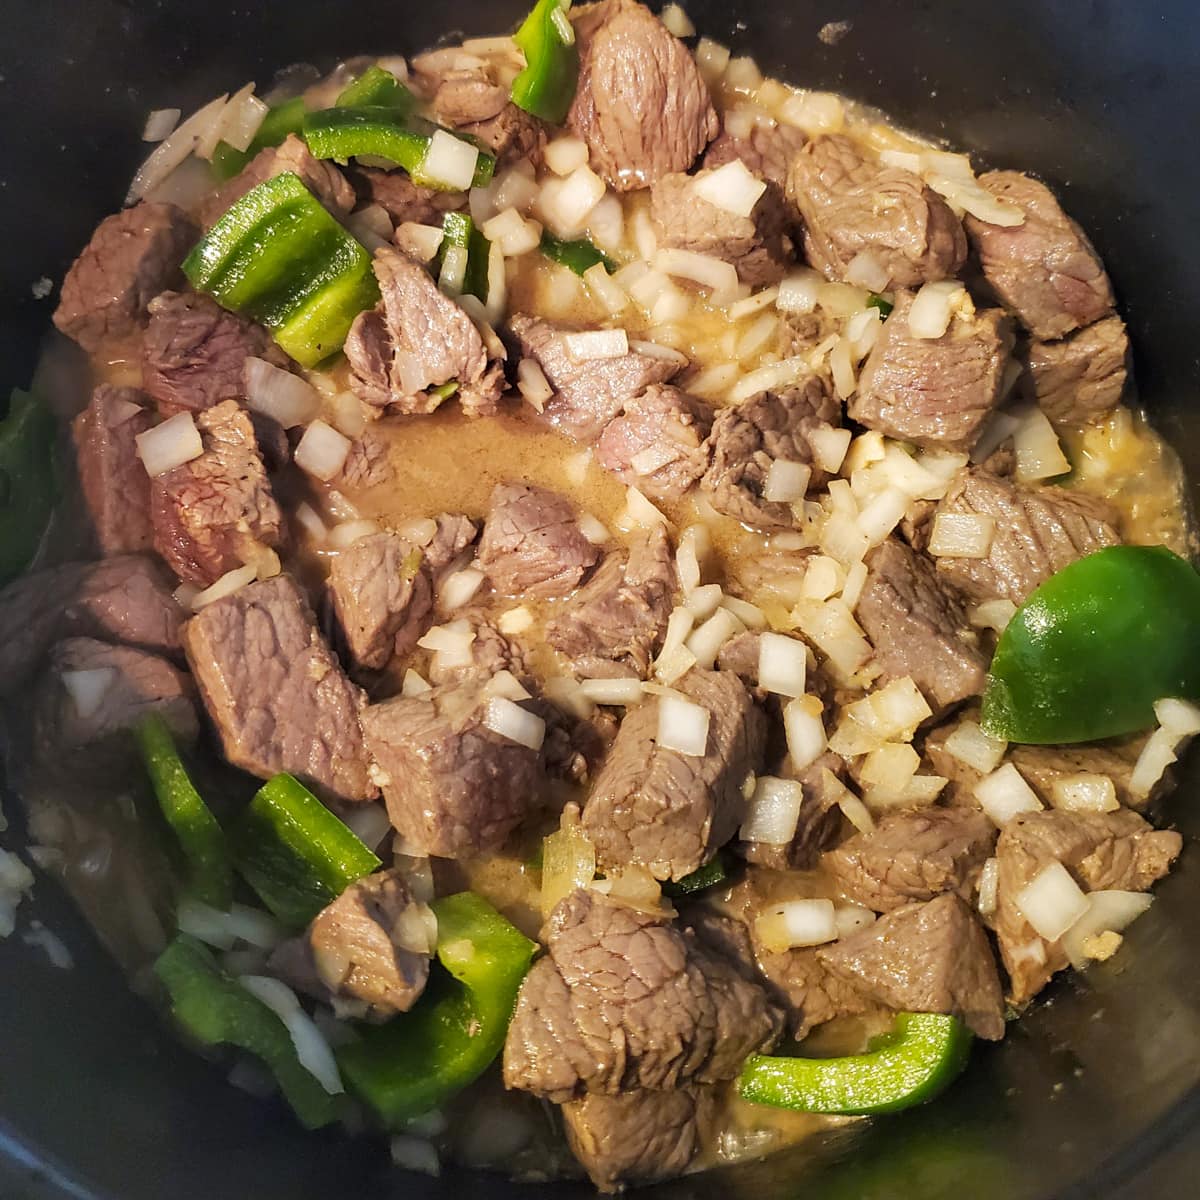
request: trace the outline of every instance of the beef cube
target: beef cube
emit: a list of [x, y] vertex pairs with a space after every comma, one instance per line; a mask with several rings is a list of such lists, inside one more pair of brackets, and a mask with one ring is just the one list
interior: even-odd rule
[[826, 968], [818, 958], [816, 947], [790, 949], [782, 952], [772, 951], [758, 945], [756, 955], [759, 968], [787, 1014], [789, 1034], [796, 1040], [803, 1040], [814, 1028], [841, 1017], [860, 1016], [871, 1012], [877, 1007], [862, 990]]
[[803, 787], [803, 798], [795, 831], [790, 841], [782, 845], [740, 840], [734, 844], [735, 851], [748, 862], [770, 869], [783, 870], [806, 870], [816, 867], [821, 853], [837, 838], [843, 823], [836, 784], [844, 770], [844, 761], [836, 754], [826, 753], [797, 774], [788, 760], [780, 774], [784, 777], [797, 779]]
[[[786, 527], [795, 524], [791, 503], [765, 500], [763, 492], [771, 465], [778, 460], [811, 465], [814, 458], [807, 438], [812, 429], [839, 423], [840, 407], [823, 378], [811, 374], [800, 384], [780, 392], [762, 392], [739, 405], [721, 409], [714, 420], [710, 439], [711, 463], [700, 483], [716, 510], [752, 526], [762, 528]], [[814, 465], [809, 486], [819, 486], [827, 477]]]
[[1111, 313], [1114, 302], [1110, 281], [1096, 252], [1081, 229], [1064, 212], [1052, 192], [1044, 184], [1016, 171], [995, 171], [982, 175], [978, 182], [996, 197], [1018, 207], [1025, 214], [1023, 224], [1002, 227], [968, 215], [965, 226], [987, 281], [1002, 302], [1037, 339], [1058, 339]]
[[871, 552], [867, 560], [868, 575], [856, 609], [856, 617], [874, 646], [876, 663], [881, 667], [884, 682], [909, 676], [927, 698], [935, 712], [942, 711], [982, 692], [988, 663], [979, 646], [977, 633], [970, 627], [962, 602], [940, 579], [932, 561], [899, 540], [890, 539]]
[[456, 620], [466, 621], [471, 637], [469, 648], [462, 661], [449, 660], [441, 654], [433, 654], [427, 670], [427, 677], [434, 685], [469, 682], [485, 684], [499, 672], [507, 671], [519, 679], [528, 678], [532, 673], [530, 663], [525, 651], [518, 643], [508, 637], [480, 610], [456, 613]]
[[805, 248], [809, 263], [831, 280], [842, 280], [850, 264], [861, 252], [870, 255], [889, 276], [888, 289], [910, 287], [955, 276], [965, 261], [967, 245], [961, 224], [944, 200], [912, 172], [867, 161], [857, 143], [843, 135], [815, 137], [793, 157], [787, 192], [805, 221]]
[[623, 412], [607, 425], [596, 446], [596, 460], [624, 483], [636, 487], [652, 499], [668, 502], [680, 500], [706, 469], [708, 455], [704, 442], [712, 425], [712, 410], [708, 404], [667, 385], [653, 385], [626, 403]]
[[739, 158], [752, 173], [767, 181], [769, 191], [774, 191], [782, 199], [793, 160], [807, 142], [807, 136], [798, 128], [783, 124], [766, 125], [754, 121], [748, 133], [733, 133], [726, 127], [709, 146], [701, 164], [706, 168], [715, 168]]
[[373, 799], [378, 791], [370, 779], [359, 719], [364, 696], [350, 683], [320, 632], [306, 596], [290, 577], [282, 575], [247, 586], [208, 605], [184, 627], [183, 638], [188, 660], [229, 763], [263, 779], [287, 771], [323, 795], [347, 802]]
[[587, 888], [569, 894], [554, 909], [543, 932], [549, 953], [534, 964], [522, 985], [505, 1045], [503, 1067], [505, 1084], [562, 1103], [588, 1093], [610, 1096], [640, 1088], [659, 1091], [695, 1084], [717, 1083], [735, 1077], [749, 1054], [769, 1051], [779, 1039], [784, 1017], [760, 986], [747, 979], [739, 967], [689, 932], [672, 924], [666, 914], [638, 910]]
[[362, 716], [363, 727], [392, 823], [416, 853], [459, 859], [499, 848], [538, 803], [543, 774], [538, 752], [496, 733], [485, 724], [489, 699], [476, 680], [467, 683], [442, 685], [415, 697], [398, 697], [369, 707]]
[[440, 191], [415, 184], [405, 172], [398, 170], [384, 170], [359, 166], [349, 174], [358, 195], [365, 204], [374, 204], [383, 208], [396, 225], [408, 222], [440, 226], [446, 213], [463, 209], [468, 201], [465, 193]]
[[354, 440], [341, 471], [336, 478], [335, 485], [341, 491], [354, 491], [374, 488], [390, 481], [394, 475], [389, 458], [389, 448], [387, 440], [371, 430], [367, 431]]
[[105, 219], [97, 228], [88, 245], [72, 265], [63, 282], [60, 302], [53, 319], [56, 327], [90, 353], [127, 354], [134, 350], [139, 336], [146, 323], [146, 307], [155, 296], [181, 281], [180, 265], [199, 235], [195, 224], [181, 209], [169, 204], [143, 202]]
[[926, 448], [971, 449], [985, 421], [999, 402], [1012, 340], [1007, 321], [999, 309], [955, 313], [947, 332], [937, 339], [919, 338], [910, 333], [908, 318], [915, 293], [901, 290], [859, 377], [857, 391], [847, 410], [850, 416], [864, 426]]
[[156, 550], [180, 578], [201, 588], [208, 587], [224, 574], [252, 560], [261, 546], [274, 547], [282, 544], [285, 532], [284, 517], [274, 498], [248, 414], [234, 400], [228, 400], [200, 414], [196, 421], [204, 448], [202, 455], [151, 480], [151, 512]]
[[577, 511], [568, 499], [547, 489], [515, 482], [498, 483], [492, 492], [478, 552], [478, 562], [497, 591], [510, 596], [546, 598], [566, 595], [575, 589], [597, 560], [598, 551], [580, 530]]
[[659, 526], [636, 536], [629, 550], [609, 552], [594, 573], [547, 626], [546, 637], [552, 646], [572, 660], [572, 670], [581, 677], [607, 677], [615, 675], [644, 675], [663, 638], [677, 584], [670, 546], [664, 527]]
[[1038, 404], [1057, 428], [1078, 426], [1108, 412], [1120, 403], [1129, 371], [1129, 345], [1123, 320], [1111, 315], [1059, 341], [1031, 343], [1026, 353], [1026, 360]]
[[149, 551], [153, 542], [150, 514], [150, 481], [137, 455], [136, 436], [150, 428], [153, 418], [144, 406], [146, 398], [138, 389], [103, 385], [94, 390], [90, 403], [72, 422], [77, 465], [84, 498], [100, 552], [108, 555]]
[[719, 131], [719, 122], [707, 88], [689, 52], [646, 7], [632, 0], [604, 0], [581, 11], [575, 24], [580, 52], [579, 81], [566, 124], [589, 145], [592, 167], [618, 192], [648, 187], [667, 174], [688, 170]]
[[1035, 588], [1071, 562], [1120, 541], [1109, 507], [1098, 499], [1060, 487], [1024, 487], [984, 471], [977, 469], [963, 471], [938, 504], [937, 513], [980, 515], [993, 517], [996, 528], [986, 558], [938, 557], [937, 571], [971, 599], [980, 601], [1002, 597], [1020, 605]]
[[516, 314], [508, 322], [524, 356], [532, 358], [539, 364], [555, 394], [544, 406], [543, 417], [553, 427], [574, 441], [589, 444], [596, 441], [607, 426], [629, 401], [653, 384], [666, 382], [678, 373], [684, 361], [674, 357], [649, 354], [631, 348], [627, 354], [612, 358], [575, 361], [568, 352], [564, 335], [580, 330], [554, 324], [523, 314]]
[[445, 399], [436, 390], [453, 381], [459, 385], [456, 395], [464, 411], [473, 416], [495, 413], [504, 385], [502, 364], [491, 360], [479, 330], [461, 306], [441, 292], [426, 269], [394, 248], [385, 246], [376, 251], [373, 267], [383, 297], [379, 306], [356, 317], [343, 349], [351, 366], [354, 391], [366, 404], [404, 414], [434, 412]]
[[636, 865], [647, 868], [656, 878], [678, 880], [705, 864], [736, 832], [745, 812], [744, 783], [762, 758], [767, 722], [740, 680], [728, 673], [694, 669], [674, 685], [685, 698], [710, 712], [707, 752], [698, 758], [656, 745], [660, 699], [652, 695], [627, 714], [584, 808], [583, 827], [596, 848], [600, 868]]
[[951, 1014], [963, 1020], [976, 1035], [989, 1040], [1001, 1040], [1004, 1034], [1004, 1005], [998, 971], [987, 936], [970, 908], [957, 895], [945, 894], [925, 903], [909, 905], [889, 913], [871, 925], [818, 950], [818, 958], [825, 967], [887, 1007], [899, 1011]]

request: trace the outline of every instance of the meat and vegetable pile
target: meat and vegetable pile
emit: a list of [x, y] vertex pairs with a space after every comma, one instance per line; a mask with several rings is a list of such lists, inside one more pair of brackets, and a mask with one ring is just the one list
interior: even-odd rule
[[434, 1172], [446, 1158], [540, 1179], [583, 1169], [603, 1191], [760, 1155], [846, 1118], [929, 1100], [966, 1066], [974, 1038], [995, 1041], [1058, 971], [1110, 958], [1181, 850], [1181, 836], [1152, 823], [1184, 743], [1200, 729], [1200, 587], [1174, 459], [1131, 404], [1127, 336], [1101, 259], [1046, 185], [1013, 169], [984, 173], [835, 96], [784, 86], [695, 32], [674, 4], [659, 18], [634, 0], [540, 1], [518, 32], [401, 58], [355, 60], [322, 77], [292, 70], [263, 101], [251, 85], [193, 114], [152, 113], [154, 151], [62, 281], [55, 360], [0, 424], [2, 690], [37, 863], [66, 880], [111, 948], [193, 1042], [222, 1051], [241, 1086], [281, 1093], [303, 1124], [389, 1134], [396, 1162]]

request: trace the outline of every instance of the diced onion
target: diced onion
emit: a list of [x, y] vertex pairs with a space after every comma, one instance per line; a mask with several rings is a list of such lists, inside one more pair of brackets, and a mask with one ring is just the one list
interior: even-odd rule
[[407, 1134], [393, 1134], [389, 1141], [389, 1149], [391, 1160], [395, 1166], [439, 1178], [441, 1172], [441, 1164], [437, 1149], [430, 1141]]
[[1020, 482], [1035, 482], [1067, 473], [1071, 470], [1071, 464], [1064, 454], [1057, 434], [1045, 413], [1036, 406], [1029, 406], [1020, 414], [1021, 419], [1012, 436], [1015, 455], [1015, 478]]
[[241, 152], [246, 151], [257, 133], [268, 111], [268, 105], [253, 94], [255, 85], [251, 82], [238, 91], [228, 102], [222, 114], [219, 139]]
[[204, 446], [191, 412], [185, 411], [177, 414], [135, 437], [136, 451], [148, 475], [155, 477], [193, 460], [204, 453]]
[[501, 696], [490, 698], [486, 707], [483, 724], [492, 731], [509, 740], [535, 751], [541, 750], [545, 735], [545, 723], [542, 718], [522, 708], [512, 700]]
[[1129, 891], [1105, 889], [1091, 892], [1087, 896], [1087, 909], [1062, 936], [1061, 943], [1073, 966], [1081, 969], [1093, 956], [1088, 952], [1090, 940], [1105, 932], [1120, 933], [1147, 911], [1154, 899], [1148, 894]]
[[839, 398], [846, 399], [856, 390], [857, 383], [852, 356], [852, 344], [848, 338], [840, 337], [834, 346], [830, 356], [830, 367], [836, 392]]
[[584, 537], [593, 545], [604, 545], [610, 540], [611, 536], [607, 527], [594, 515], [590, 513], [583, 513], [579, 519], [578, 526]]
[[540, 897], [542, 916], [547, 918], [558, 902], [578, 889], [591, 884], [596, 872], [596, 856], [594, 846], [581, 831], [577, 823], [566, 824], [565, 820], [561, 828], [543, 839], [542, 869]]
[[628, 339], [625, 329], [609, 329], [593, 330], [563, 334], [563, 344], [570, 358], [577, 363], [622, 357], [629, 353]]
[[341, 1094], [344, 1089], [332, 1050], [324, 1037], [302, 1008], [294, 992], [280, 980], [264, 976], [245, 975], [238, 978], [242, 987], [274, 1012], [286, 1026], [301, 1064], [329, 1094]]
[[888, 792], [901, 793], [916, 773], [920, 763], [920, 757], [909, 743], [887, 743], [866, 754], [859, 769], [859, 779], [864, 786]]
[[795, 383], [808, 372], [808, 365], [805, 359], [797, 357], [782, 360], [777, 363], [769, 364], [742, 376], [729, 392], [730, 403], [738, 404], [761, 392], [773, 390]]
[[1102, 813], [1117, 811], [1120, 807], [1113, 779], [1104, 776], [1087, 772], [1053, 778], [1050, 789], [1053, 807], [1064, 811]]
[[694, 36], [696, 32], [694, 25], [683, 8], [678, 3], [669, 3], [661, 10], [660, 19], [669, 32], [679, 39]]
[[1002, 227], [1015, 227], [1025, 224], [1025, 214], [1020, 207], [995, 195], [972, 179], [966, 179], [931, 173], [925, 177], [929, 186], [959, 208], [982, 221]]
[[394, 233], [391, 217], [381, 205], [371, 204], [353, 213], [345, 219], [345, 225], [358, 241], [372, 252], [382, 246], [390, 243]]
[[864, 250], [857, 253], [847, 266], [845, 272], [845, 281], [879, 294], [886, 290], [891, 280], [890, 273], [873, 253], [868, 250]]
[[439, 590], [439, 606], [446, 611], [454, 611], [471, 601], [484, 583], [485, 576], [483, 571], [477, 568], [471, 567], [454, 572], [446, 577]]
[[724, 46], [703, 36], [696, 45], [695, 58], [700, 72], [705, 81], [711, 88], [724, 73], [730, 60], [730, 51]]
[[142, 140], [151, 143], [163, 141], [176, 128], [182, 111], [176, 107], [151, 111], [148, 115], [143, 131]]
[[808, 432], [807, 437], [816, 465], [829, 474], [833, 474], [840, 470], [851, 442], [851, 430], [822, 425], [816, 427]]
[[710, 712], [701, 706], [677, 696], [666, 695], [659, 697], [659, 704], [656, 743], [659, 748], [674, 751], [687, 756], [702, 757], [706, 753], [710, 720]]
[[701, 621], [711, 616], [721, 605], [723, 597], [723, 591], [719, 584], [714, 583], [696, 587], [686, 598], [684, 607], [696, 620]]
[[1048, 864], [1024, 887], [1015, 895], [1014, 902], [1038, 935], [1049, 942], [1056, 942], [1088, 909], [1087, 897], [1063, 865], [1056, 861]]
[[561, 234], [569, 236], [581, 230], [589, 216], [605, 195], [605, 186], [603, 180], [585, 164], [576, 168], [566, 178], [552, 180], [543, 185], [539, 199], [539, 206], [551, 227]]
[[873, 924], [876, 920], [876, 914], [869, 909], [859, 905], [851, 904], [843, 904], [835, 907], [835, 922], [839, 938], [847, 937]]
[[486, 695], [501, 697], [515, 702], [531, 699], [531, 694], [510, 670], [504, 669], [495, 673], [484, 686], [483, 691]]
[[868, 572], [865, 562], [860, 561], [851, 565], [846, 571], [844, 583], [841, 590], [841, 598], [844, 604], [853, 612], [856, 608], [867, 580]]
[[293, 458], [296, 465], [309, 474], [326, 482], [336, 477], [343, 470], [352, 442], [323, 420], [317, 418], [309, 424], [296, 447]]
[[614, 280], [603, 263], [596, 263], [585, 271], [582, 277], [591, 294], [610, 315], [618, 315], [629, 305], [629, 296]]
[[872, 648], [845, 603], [835, 599], [826, 602], [800, 601], [792, 614], [802, 632], [826, 657], [836, 670], [844, 676], [852, 675], [871, 658]]
[[757, 630], [764, 629], [768, 623], [765, 613], [757, 606], [737, 597], [725, 595], [721, 601], [721, 606], [729, 611], [748, 628]]
[[542, 160], [547, 168], [555, 174], [563, 177], [568, 176], [579, 167], [587, 165], [589, 156], [588, 146], [582, 139], [572, 136], [563, 135], [548, 142], [542, 152]]
[[634, 527], [651, 528], [658, 525], [667, 523], [664, 514], [641, 492], [632, 486], [627, 489], [625, 510], [618, 516], [617, 525], [627, 531]]
[[865, 834], [871, 834], [876, 827], [874, 818], [864, 802], [846, 787], [827, 767], [822, 773], [822, 786], [828, 793], [837, 797], [836, 802], [845, 817], [858, 832]]
[[660, 248], [655, 252], [652, 262], [653, 268], [667, 275], [685, 279], [711, 289], [714, 303], [721, 304], [724, 299], [736, 293], [738, 286], [737, 270], [733, 264], [713, 256], [677, 248]]
[[554, 392], [538, 362], [531, 358], [524, 358], [517, 365], [517, 387], [524, 399], [539, 412], [543, 409], [546, 402], [553, 396]]
[[826, 733], [819, 709], [819, 703], [812, 697], [799, 697], [784, 705], [783, 718], [788, 755], [795, 770], [802, 771], [816, 761], [825, 750], [827, 745]]
[[641, 680], [634, 678], [598, 678], [583, 680], [579, 685], [579, 692], [594, 704], [617, 706], [630, 706], [639, 703], [643, 697], [643, 685]]
[[475, 634], [467, 620], [461, 619], [430, 628], [417, 642], [418, 647], [429, 650], [445, 658], [446, 665], [469, 665], [471, 661], [471, 645], [475, 639]]
[[403, 222], [396, 229], [394, 239], [397, 245], [411, 256], [425, 263], [429, 263], [436, 257], [444, 238], [444, 232], [441, 228], [412, 222]]
[[232, 570], [223, 575], [207, 588], [197, 593], [191, 601], [192, 610], [197, 612], [218, 600], [230, 595], [256, 580], [258, 576], [258, 566], [252, 563]]
[[974, 794], [984, 812], [999, 826], [1003, 827], [1014, 817], [1022, 813], [1040, 811], [1044, 808], [1042, 803], [1012, 763], [1007, 763], [975, 784]]
[[[464, 286], [468, 261], [468, 251], [466, 247], [455, 245], [447, 245], [443, 255], [438, 277], [438, 287], [445, 294], [452, 297], [460, 297]], [[420, 390], [415, 379], [411, 390]]]
[[588, 720], [594, 713], [595, 703], [585, 695], [579, 683], [573, 679], [565, 677], [552, 677], [543, 681], [541, 690], [546, 699], [582, 720]]
[[661, 653], [655, 661], [653, 674], [660, 684], [670, 686], [674, 684], [696, 665], [696, 656], [684, 645], [679, 645], [669, 651]]
[[143, 198], [160, 184], [209, 137], [211, 131], [218, 128], [228, 97], [225, 93], [208, 103], [189, 118], [156, 147], [134, 176], [125, 200], [126, 204], [130, 205]]
[[993, 738], [985, 733], [975, 721], [963, 720], [945, 740], [944, 748], [947, 753], [970, 768], [984, 775], [989, 774], [997, 769], [1007, 749], [1007, 742]]
[[1182, 738], [1191, 737], [1200, 732], [1200, 706], [1180, 699], [1164, 698], [1154, 703], [1154, 712], [1161, 727], [1168, 733]]
[[470, 189], [477, 165], [479, 151], [474, 145], [439, 128], [433, 133], [420, 165], [420, 176], [434, 182], [449, 190], [464, 191]]
[[982, 559], [988, 557], [995, 532], [995, 519], [987, 514], [940, 512], [934, 518], [927, 548], [929, 554], [935, 557], [949, 557], [975, 559]]
[[841, 100], [837, 95], [820, 92], [795, 93], [779, 108], [779, 119], [800, 129], [811, 136], [840, 132], [844, 125], [845, 111]]
[[95, 716], [102, 708], [109, 689], [116, 677], [116, 669], [111, 667], [63, 671], [60, 677], [62, 684], [71, 697], [74, 708], [80, 717], [86, 720]]
[[968, 610], [968, 619], [973, 627], [991, 629], [998, 633], [1002, 633], [1016, 611], [1016, 605], [1006, 598], [998, 598], [993, 600], [985, 601]]
[[977, 907], [981, 915], [985, 917], [991, 916], [995, 912], [997, 905], [999, 874], [999, 860], [995, 857], [990, 857], [983, 865], [979, 876]]
[[826, 555], [815, 555], [808, 559], [801, 587], [802, 598], [825, 601], [840, 591], [845, 581], [845, 573], [840, 563], [835, 559]]
[[837, 940], [838, 930], [833, 901], [826, 899], [805, 899], [791, 901], [769, 907], [755, 919], [755, 931], [758, 941], [770, 952], [782, 952], [792, 948], [818, 945]]
[[737, 321], [756, 314], [769, 307], [775, 305], [778, 297], [778, 287], [763, 289], [756, 293], [729, 306], [727, 310], [728, 318], [732, 321]]
[[805, 689], [808, 647], [798, 639], [774, 632], [764, 632], [759, 637], [759, 651], [757, 683], [765, 691], [791, 698], [803, 696]]
[[811, 467], [805, 463], [782, 459], [773, 459], [766, 475], [763, 487], [763, 497], [765, 501], [787, 503], [804, 498], [811, 475]]
[[959, 281], [947, 280], [924, 283], [918, 292], [908, 312], [908, 325], [911, 336], [921, 339], [937, 339], [943, 336], [949, 327], [956, 306], [966, 295], [965, 289]]
[[329, 533], [328, 540], [329, 547], [338, 551], [345, 550], [359, 540], [370, 535], [380, 532], [380, 525], [374, 520], [360, 518], [338, 523]]
[[900, 488], [889, 487], [874, 497], [864, 505], [859, 514], [857, 522], [859, 528], [866, 536], [870, 546], [879, 546], [900, 522], [908, 511], [910, 499]]
[[759, 842], [769, 845], [786, 845], [791, 841], [795, 833], [804, 799], [803, 786], [797, 781], [760, 775], [757, 780], [739, 832], [742, 841]]
[[247, 405], [255, 411], [274, 420], [286, 430], [313, 420], [321, 409], [321, 399], [315, 388], [301, 377], [259, 358], [251, 356], [246, 358], [244, 368], [244, 383]]
[[410, 668], [405, 671], [402, 682], [401, 694], [407, 697], [423, 695], [432, 689], [430, 684], [414, 669]]
[[814, 270], [803, 268], [785, 277], [779, 285], [775, 306], [786, 313], [805, 314], [813, 312], [817, 306], [819, 290], [825, 280]]
[[691, 186], [697, 196], [716, 207], [737, 216], [749, 218], [766, 189], [766, 183], [752, 174], [740, 159], [736, 158], [704, 175], [697, 177]]
[[1128, 788], [1131, 796], [1138, 801], [1148, 799], [1168, 768], [1176, 761], [1180, 740], [1178, 736], [1163, 728], [1159, 728], [1151, 735], [1140, 753], [1130, 777]]
[[697, 664], [704, 669], [711, 669], [722, 646], [731, 638], [744, 630], [744, 626], [728, 609], [719, 608], [689, 636], [686, 644], [689, 651], [695, 656]]
[[537, 249], [541, 235], [541, 228], [537, 222], [525, 219], [514, 207], [507, 207], [482, 225], [482, 232], [491, 243], [499, 245], [503, 254], [507, 257], [517, 257]]

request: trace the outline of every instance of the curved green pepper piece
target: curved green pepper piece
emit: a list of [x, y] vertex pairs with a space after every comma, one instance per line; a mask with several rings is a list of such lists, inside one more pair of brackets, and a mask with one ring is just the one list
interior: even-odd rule
[[410, 90], [388, 71], [376, 65], [372, 65], [343, 89], [335, 101], [335, 107], [376, 107], [385, 108], [400, 116], [409, 114], [415, 106], [415, 98]]
[[566, 9], [560, 0], [539, 0], [513, 38], [525, 56], [526, 66], [512, 82], [511, 101], [520, 108], [551, 124], [563, 124], [576, 92], [579, 68], [579, 53]]
[[456, 246], [467, 250], [468, 256], [462, 292], [477, 297], [482, 303], [487, 301], [490, 243], [476, 227], [470, 215], [462, 212], [450, 212], [443, 217], [443, 240], [439, 258], [439, 265], [446, 246]]
[[42, 402], [30, 393], [15, 389], [11, 395], [7, 416], [0, 423], [0, 584], [12, 579], [27, 567], [36, 553], [53, 511], [57, 490], [54, 456], [56, 429], [54, 417]]
[[1200, 700], [1200, 576], [1187, 562], [1164, 547], [1118, 546], [1104, 549], [1067, 566], [1039, 587], [1010, 620], [995, 650], [983, 703], [981, 725], [990, 736], [1020, 743], [1055, 744], [1088, 741], [1139, 731], [1154, 724], [1153, 702], [1165, 697]]
[[715, 886], [729, 878], [729, 866], [723, 852], [719, 852], [712, 860], [679, 880], [665, 883], [662, 888], [663, 893], [673, 898], [684, 898], [698, 893]]
[[881, 1038], [865, 1054], [836, 1058], [813, 1058], [752, 1056], [745, 1065], [738, 1083], [739, 1096], [748, 1102], [802, 1112], [855, 1115], [894, 1112], [926, 1102], [944, 1090], [965, 1069], [973, 1037], [959, 1019], [947, 1015], [903, 1013], [898, 1016], [893, 1030]]
[[615, 263], [588, 240], [583, 238], [571, 240], [565, 240], [557, 238], [547, 232], [542, 233], [539, 248], [542, 254], [581, 276], [589, 269], [597, 264], [602, 264], [609, 275], [617, 269]]
[[261, 150], [281, 144], [288, 135], [301, 132], [307, 108], [303, 98], [296, 97], [271, 108], [265, 116], [256, 134], [245, 151], [239, 151], [225, 142], [219, 142], [211, 160], [212, 168], [218, 179], [225, 181], [238, 174]]
[[537, 947], [479, 896], [466, 891], [432, 902], [438, 921], [437, 959], [444, 970], [434, 970], [424, 994], [413, 1010], [381, 1026], [363, 1029], [361, 1038], [337, 1050], [338, 1063], [347, 1084], [371, 1106], [389, 1126], [395, 1127], [436, 1107], [477, 1078], [502, 1050], [520, 986]]

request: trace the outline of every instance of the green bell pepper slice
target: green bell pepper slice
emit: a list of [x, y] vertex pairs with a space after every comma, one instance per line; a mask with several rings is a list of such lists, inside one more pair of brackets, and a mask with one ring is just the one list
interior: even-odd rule
[[893, 303], [889, 301], [881, 295], [872, 292], [867, 299], [867, 307], [874, 307], [879, 311], [881, 320], [885, 321], [891, 313], [894, 307]]
[[377, 65], [372, 65], [344, 88], [335, 101], [335, 107], [343, 108], [368, 107], [385, 108], [402, 117], [412, 112], [416, 103], [413, 93], [390, 72]]
[[53, 415], [40, 399], [25, 391], [13, 389], [6, 417], [0, 423], [0, 584], [7, 582], [22, 572], [34, 558], [51, 518], [58, 490], [55, 463], [56, 424]]
[[280, 145], [291, 133], [299, 134], [302, 129], [307, 107], [302, 97], [297, 97], [270, 108], [251, 142], [245, 151], [240, 151], [225, 142], [219, 142], [211, 160], [211, 166], [218, 179], [225, 181], [235, 176], [263, 149]]
[[154, 971], [170, 996], [172, 1016], [187, 1033], [204, 1045], [228, 1044], [242, 1048], [262, 1060], [276, 1078], [287, 1101], [307, 1128], [315, 1129], [339, 1119], [343, 1105], [340, 1097], [331, 1095], [300, 1062], [287, 1028], [274, 1012], [220, 969], [209, 949], [186, 935], [178, 935], [154, 963]]
[[581, 277], [589, 268], [601, 263], [607, 273], [612, 274], [616, 269], [616, 264], [592, 243], [584, 238], [569, 240], [558, 239], [546, 231], [542, 233], [539, 248], [541, 253], [555, 262], [568, 268]]
[[537, 947], [479, 896], [465, 891], [432, 902], [438, 921], [437, 961], [442, 969], [433, 971], [424, 995], [412, 1010], [381, 1026], [362, 1029], [360, 1039], [337, 1050], [338, 1064], [347, 1083], [392, 1128], [435, 1108], [477, 1078], [502, 1050], [521, 984]]
[[468, 256], [462, 292], [475, 296], [482, 302], [486, 302], [488, 289], [488, 269], [491, 244], [476, 227], [470, 215], [464, 212], [450, 212], [443, 217], [443, 240], [439, 255], [439, 266], [447, 246], [456, 246], [467, 250]]
[[865, 1054], [834, 1058], [752, 1056], [746, 1063], [738, 1083], [739, 1096], [748, 1102], [802, 1112], [855, 1115], [895, 1112], [929, 1101], [944, 1090], [965, 1069], [974, 1037], [956, 1017], [936, 1014], [901, 1013], [892, 1031], [875, 1041]]
[[717, 885], [728, 879], [730, 872], [729, 865], [723, 852], [719, 852], [712, 860], [679, 880], [665, 883], [662, 889], [665, 894], [673, 898], [685, 898], [699, 893]]
[[1200, 577], [1188, 562], [1161, 546], [1115, 546], [1097, 552], [1065, 567], [1036, 589], [1011, 619], [997, 645], [984, 695], [981, 725], [990, 736], [1019, 743], [1056, 744], [1090, 741], [1134, 732], [1154, 725], [1153, 703], [1167, 697], [1200, 701]]
[[280, 774], [265, 783], [230, 830], [234, 861], [239, 871], [273, 914], [291, 929], [301, 929], [354, 882], [382, 866], [377, 856], [306, 788], [289, 774]]
[[173, 831], [187, 864], [188, 889], [196, 898], [222, 911], [228, 911], [233, 901], [233, 871], [231, 854], [222, 828], [192, 782], [177, 749], [172, 733], [160, 714], [152, 713], [141, 720], [135, 732], [141, 756], [163, 815]]
[[516, 106], [551, 124], [563, 124], [576, 92], [579, 69], [579, 52], [567, 12], [569, 2], [565, 5], [559, 0], [539, 0], [513, 37], [524, 54], [527, 65], [514, 79], [511, 89], [511, 99]]

